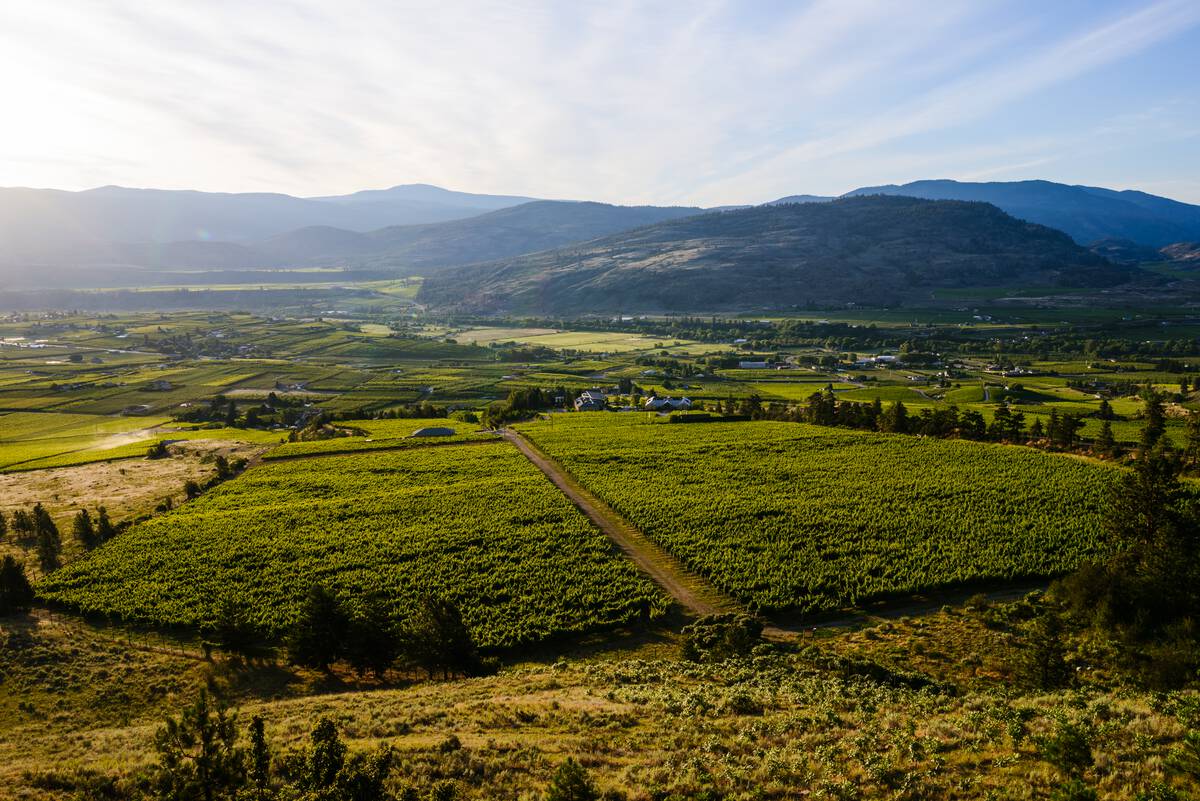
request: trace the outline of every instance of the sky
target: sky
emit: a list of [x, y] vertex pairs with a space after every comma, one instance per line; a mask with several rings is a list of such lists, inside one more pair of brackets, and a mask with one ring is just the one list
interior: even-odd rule
[[458, 190], [637, 204], [723, 205], [761, 202], [789, 194], [839, 194], [857, 187], [922, 179], [1015, 180], [1035, 178], [1145, 191], [1200, 204], [1200, 0], [921, 0], [814, 0], [535, 2], [219, 0], [4, 0], [0, 5], [0, 185], [79, 189], [108, 185], [321, 195], [424, 182]]

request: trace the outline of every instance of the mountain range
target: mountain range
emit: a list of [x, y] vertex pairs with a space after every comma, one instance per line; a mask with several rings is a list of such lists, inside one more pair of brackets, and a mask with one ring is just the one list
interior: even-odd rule
[[1020, 220], [987, 203], [866, 195], [815, 203], [787, 203], [681, 218], [563, 248], [449, 270], [425, 280], [418, 299], [433, 306], [473, 312], [590, 313], [786, 308], [835, 303], [886, 305], [930, 296], [935, 290], [968, 288], [1105, 287], [1150, 277], [1135, 268], [1117, 265], [1084, 248], [1060, 231]]
[[[1017, 219], [1057, 229], [1111, 262], [1130, 265], [1151, 261], [1177, 261], [1196, 265], [1195, 248], [1177, 244], [1200, 241], [1200, 207], [1143, 193], [1035, 181], [978, 183], [937, 180], [859, 188], [840, 197], [794, 194], [760, 206], [685, 207], [621, 206], [590, 202], [538, 200], [520, 196], [471, 194], [417, 184], [336, 196], [302, 198], [276, 194], [230, 194], [107, 187], [81, 192], [0, 188], [0, 272], [18, 285], [119, 285], [190, 281], [178, 271], [231, 271], [257, 282], [256, 270], [319, 266], [344, 268], [361, 273], [430, 276], [450, 268], [462, 280], [473, 273], [456, 269], [467, 265], [524, 262], [560, 258], [563, 252], [595, 253], [595, 247], [622, 250], [610, 238], [628, 233], [630, 246], [637, 250], [641, 229], [684, 219], [692, 236], [711, 245], [726, 235], [728, 215], [751, 210], [831, 207], [852, 198], [888, 196], [987, 203]], [[697, 280], [697, 272], [687, 272], [680, 280]], [[913, 232], [922, 231], [919, 220], [913, 219]], [[837, 264], [841, 257], [820, 256]], [[904, 251], [915, 258], [917, 247]]]
[[173, 251], [186, 256], [194, 251], [177, 243], [251, 243], [307, 226], [329, 226], [355, 231], [367, 231], [398, 224], [424, 224], [465, 218], [528, 202], [531, 198], [464, 193], [418, 184], [330, 197], [304, 198], [268, 193], [210, 193], [187, 190], [138, 189], [110, 186], [79, 192], [44, 189], [0, 188], [0, 260], [10, 263], [25, 262], [37, 264], [103, 262], [126, 255], [121, 249], [125, 245], [176, 245]]

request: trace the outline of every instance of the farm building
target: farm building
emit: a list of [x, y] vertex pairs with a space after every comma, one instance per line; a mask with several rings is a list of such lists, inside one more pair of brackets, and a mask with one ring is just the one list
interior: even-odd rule
[[739, 369], [765, 369], [771, 366], [769, 361], [757, 361], [739, 361], [738, 365]]
[[425, 427], [415, 431], [409, 436], [414, 437], [443, 437], [454, 436], [456, 432], [452, 429], [447, 427]]
[[576, 411], [599, 411], [604, 410], [607, 406], [607, 395], [603, 390], [597, 389], [591, 389], [583, 391], [575, 400], [574, 405]]
[[685, 397], [676, 399], [668, 397], [651, 397], [646, 400], [643, 405], [646, 410], [651, 411], [669, 411], [690, 410], [692, 406], [691, 400]]

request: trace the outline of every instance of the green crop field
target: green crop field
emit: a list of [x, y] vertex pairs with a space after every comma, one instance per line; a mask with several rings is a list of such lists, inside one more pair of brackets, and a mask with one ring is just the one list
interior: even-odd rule
[[[453, 442], [476, 441], [494, 439], [495, 434], [479, 430], [478, 424], [446, 419], [397, 419], [393, 420], [351, 420], [338, 422], [339, 427], [364, 430], [367, 436], [338, 437], [324, 440], [286, 443], [266, 454], [265, 459], [275, 459], [376, 450], [389, 450], [422, 447]], [[424, 428], [450, 428], [456, 432], [453, 436], [421, 438], [411, 438], [412, 432]]]
[[318, 581], [351, 601], [374, 594], [400, 613], [423, 594], [437, 594], [457, 602], [481, 645], [507, 646], [632, 622], [666, 609], [666, 598], [609, 544], [552, 484], [507, 443], [469, 447], [450, 447], [282, 462], [257, 467], [175, 511], [140, 524], [84, 558], [48, 576], [38, 588], [44, 598], [82, 612], [117, 616], [135, 622], [193, 626], [210, 616], [218, 600], [227, 595], [246, 605], [258, 627], [277, 636], [290, 622], [305, 591]]
[[1103, 495], [1113, 469], [1025, 448], [856, 432], [784, 423], [733, 423], [680, 426], [646, 425], [641, 417], [583, 413], [521, 427], [530, 438], [636, 526], [736, 598], [765, 610], [821, 611], [892, 593], [908, 593], [961, 583], [1049, 576], [1065, 571], [1105, 548], [1098, 521]]

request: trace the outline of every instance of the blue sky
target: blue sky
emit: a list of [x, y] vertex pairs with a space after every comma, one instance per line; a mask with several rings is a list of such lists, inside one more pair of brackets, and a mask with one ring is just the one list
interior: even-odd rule
[[0, 184], [81, 189], [104, 184], [318, 195], [422, 181], [462, 190], [639, 203], [712, 205], [757, 202], [795, 193], [837, 194], [859, 186], [941, 177], [975, 181], [1037, 178], [1148, 191], [1200, 204], [1200, 0], [1146, 2], [971, 0], [817, 0], [813, 2], [452, 2], [143, 0], [8, 0], [0, 6]]

